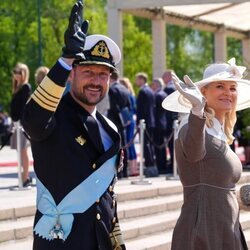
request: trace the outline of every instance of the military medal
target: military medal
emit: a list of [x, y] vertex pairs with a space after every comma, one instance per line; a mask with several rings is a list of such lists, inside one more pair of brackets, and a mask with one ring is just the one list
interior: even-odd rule
[[60, 223], [57, 222], [50, 232], [50, 236], [54, 239], [62, 239], [63, 241], [64, 237], [64, 232]]

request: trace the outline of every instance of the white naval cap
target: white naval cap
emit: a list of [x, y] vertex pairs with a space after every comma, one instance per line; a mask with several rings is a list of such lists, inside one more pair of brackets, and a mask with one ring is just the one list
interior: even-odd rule
[[115, 42], [113, 40], [106, 36], [98, 34], [94, 34], [96, 35], [90, 35], [86, 37], [85, 45], [84, 47], [84, 51], [85, 59], [80, 59], [75, 61], [74, 65], [98, 64], [105, 65], [109, 67], [114, 70], [116, 70], [116, 66], [119, 62], [121, 59], [121, 53], [119, 48]]

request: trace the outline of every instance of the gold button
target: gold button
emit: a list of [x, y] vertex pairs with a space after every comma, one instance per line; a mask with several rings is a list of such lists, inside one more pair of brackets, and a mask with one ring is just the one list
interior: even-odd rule
[[96, 200], [96, 203], [99, 203], [100, 201], [100, 199]]
[[109, 191], [112, 192], [113, 190], [113, 188], [110, 184], [109, 189]]
[[92, 166], [93, 170], [94, 169], [96, 168], [96, 164], [94, 163]]
[[101, 218], [100, 214], [98, 212], [96, 216], [97, 220], [100, 220]]
[[113, 201], [113, 207], [115, 207], [116, 202], [114, 198]]
[[116, 221], [116, 217], [114, 217], [112, 221], [114, 224]]

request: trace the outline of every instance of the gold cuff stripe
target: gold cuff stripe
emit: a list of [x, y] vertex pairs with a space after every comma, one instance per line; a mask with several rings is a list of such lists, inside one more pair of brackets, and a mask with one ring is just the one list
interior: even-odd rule
[[124, 243], [121, 232], [119, 223], [116, 223], [113, 231], [110, 235], [110, 238], [113, 246], [119, 246], [124, 244]]
[[60, 99], [65, 89], [65, 87], [62, 87], [54, 83], [51, 79], [46, 76], [43, 80], [41, 84], [38, 86], [40, 87], [50, 95], [55, 98], [59, 98]]
[[38, 98], [33, 94], [32, 96], [31, 96], [34, 101], [43, 108], [53, 112], [55, 112], [56, 108], [57, 107], [52, 107], [48, 105], [45, 103], [44, 103]]
[[124, 245], [124, 243], [123, 239], [121, 235], [120, 236], [116, 236], [112, 235], [111, 237], [110, 235], [110, 238], [112, 245], [114, 248], [114, 249], [118, 249], [118, 246]]
[[60, 98], [58, 98], [53, 96], [41, 87], [40, 86], [35, 90], [37, 91], [47, 99], [51, 101], [51, 102], [55, 102], [56, 103], [60, 101]]
[[59, 102], [59, 98], [56, 102], [49, 99], [48, 99], [37, 90], [33, 93], [33, 94], [42, 101], [46, 104], [50, 106], [55, 107], [58, 105]]

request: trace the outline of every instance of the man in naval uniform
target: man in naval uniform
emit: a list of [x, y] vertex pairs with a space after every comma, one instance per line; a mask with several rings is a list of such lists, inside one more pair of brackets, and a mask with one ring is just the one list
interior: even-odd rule
[[[73, 6], [69, 21], [69, 25], [65, 33], [65, 46], [62, 51], [62, 56], [51, 69], [48, 74], [34, 92], [26, 105], [23, 118], [23, 126], [31, 138], [32, 150], [34, 161], [34, 168], [37, 178], [37, 210], [34, 223], [34, 237], [33, 250], [98, 250], [125, 249], [118, 221], [116, 198], [113, 189], [116, 179], [116, 175], [122, 164], [122, 155], [120, 148], [120, 138], [115, 125], [96, 110], [96, 104], [102, 100], [108, 91], [111, 72], [116, 70], [116, 65], [121, 58], [120, 50], [113, 40], [103, 35], [94, 35], [86, 36], [88, 25], [88, 21], [82, 21], [82, 13], [83, 5], [80, 0]], [[69, 93], [63, 95], [68, 78], [71, 85]]]

